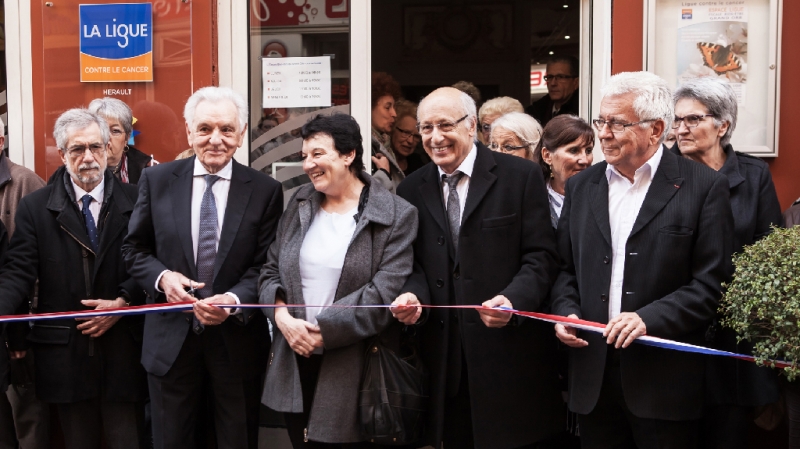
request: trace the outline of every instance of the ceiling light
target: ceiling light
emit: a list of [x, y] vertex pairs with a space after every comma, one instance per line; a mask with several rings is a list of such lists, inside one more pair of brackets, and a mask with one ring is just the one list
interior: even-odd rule
[[563, 37], [566, 39], [570, 39], [570, 36], [566, 35], [568, 36]]
[[555, 52], [551, 51], [550, 50], [549, 55], [553, 55], [554, 53]]

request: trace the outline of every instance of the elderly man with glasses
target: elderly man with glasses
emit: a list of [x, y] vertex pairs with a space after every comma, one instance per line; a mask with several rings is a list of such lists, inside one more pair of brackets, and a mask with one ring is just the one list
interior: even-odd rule
[[578, 414], [583, 448], [698, 448], [698, 424], [703, 412], [704, 358], [700, 355], [634, 344], [635, 339], [645, 334], [703, 346], [705, 332], [714, 317], [721, 292], [721, 284], [730, 274], [733, 222], [726, 178], [715, 171], [665, 150], [662, 142], [674, 116], [671, 93], [664, 80], [647, 72], [615, 74], [604, 87], [599, 116], [594, 122], [606, 161], [588, 168], [566, 183], [566, 197], [558, 227], [558, 244], [562, 265], [552, 295], [552, 312], [558, 314], [607, 324], [602, 335], [556, 324], [556, 336], [570, 348], [569, 407]]
[[[419, 209], [419, 231], [414, 245], [415, 265], [412, 274], [395, 302], [394, 315], [407, 325], [418, 324], [421, 356], [430, 372], [430, 404], [424, 444], [454, 448], [502, 448], [539, 447], [564, 429], [565, 417], [553, 354], [557, 346], [550, 326], [533, 320], [515, 320], [510, 313], [490, 309], [499, 305], [533, 312], [543, 309], [557, 267], [554, 236], [549, 221], [549, 207], [542, 172], [533, 162], [493, 151], [474, 141], [477, 121], [475, 103], [466, 93], [447, 87], [436, 90], [421, 101], [418, 109], [419, 129], [424, 147], [434, 161], [411, 174], [398, 188], [398, 194]], [[423, 317], [418, 304], [487, 306], [483, 309], [427, 309]]]
[[[70, 109], [56, 120], [53, 134], [64, 165], [53, 175], [51, 184], [22, 198], [16, 212], [15, 229], [0, 277], [0, 315], [12, 314], [29, 296], [38, 277], [38, 313], [112, 308], [144, 303], [144, 293], [126, 271], [122, 257], [121, 247], [137, 197], [137, 187], [121, 183], [106, 167], [110, 136], [109, 127], [104, 119], [85, 109]], [[142, 401], [145, 396], [145, 373], [139, 361], [141, 355], [142, 317], [111, 316], [88, 319], [64, 319], [35, 322], [28, 337], [36, 353], [35, 369], [38, 398], [56, 407], [67, 448], [100, 448], [102, 438], [112, 448], [140, 448], [138, 425], [143, 415]]]

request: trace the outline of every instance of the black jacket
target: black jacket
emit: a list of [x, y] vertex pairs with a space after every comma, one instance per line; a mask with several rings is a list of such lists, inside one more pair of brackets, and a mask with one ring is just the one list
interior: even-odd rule
[[[99, 250], [97, 254], [91, 249], [82, 215], [74, 199], [74, 192], [65, 169], [61, 166], [53, 177], [53, 183], [24, 197], [20, 202], [15, 219], [16, 230], [9, 246], [6, 263], [0, 272], [0, 314], [12, 314], [29, 296], [37, 277], [39, 281], [38, 312], [56, 312], [88, 309], [79, 302], [84, 299], [115, 299], [123, 295], [133, 304], [143, 304], [144, 293], [128, 275], [122, 260], [121, 247], [137, 195], [135, 187], [122, 184], [107, 169], [104, 179], [105, 196], [98, 223], [100, 235]], [[36, 351], [36, 372], [37, 394], [42, 401], [53, 403], [71, 403], [100, 396], [110, 401], [134, 401], [144, 398], [146, 388], [144, 372], [139, 363], [141, 349], [142, 317], [126, 317], [121, 319], [100, 338], [89, 338], [76, 329], [78, 322], [71, 319], [36, 322], [28, 338]]]
[[[197, 274], [191, 234], [191, 202], [195, 156], [187, 159], [157, 165], [144, 171], [139, 181], [139, 200], [133, 213], [124, 247], [125, 260], [132, 275], [148, 293], [148, 302], [166, 302], [166, 296], [155, 289], [155, 283], [161, 273], [167, 269], [179, 272], [191, 279], [197, 279]], [[274, 239], [276, 227], [283, 208], [282, 184], [264, 174], [233, 161], [232, 175], [223, 225], [220, 235], [214, 271], [213, 294], [222, 294], [229, 291], [237, 295], [242, 303], [257, 303], [257, 279], [270, 245]], [[142, 364], [149, 373], [162, 376], [172, 367], [191, 327], [190, 315], [179, 313], [147, 314], [145, 325]], [[261, 353], [266, 326], [266, 319], [262, 313], [254, 314], [252, 309], [245, 309], [241, 315], [232, 316], [219, 326], [231, 360], [245, 376], [259, 370], [254, 355]], [[241, 325], [248, 321], [252, 317], [253, 325]]]
[[131, 184], [138, 184], [142, 171], [151, 163], [151, 156], [144, 153], [133, 147], [129, 147], [127, 151], [128, 171], [128, 182]]
[[[552, 113], [552, 109], [553, 103], [550, 98], [549, 93], [526, 108], [525, 112], [533, 117], [544, 127], [554, 116]], [[568, 114], [573, 115], [579, 115], [579, 91], [577, 88], [568, 100], [561, 107], [556, 115]]]
[[[453, 251], [437, 165], [430, 163], [413, 173], [400, 184], [397, 194], [419, 209], [419, 230], [414, 246], [415, 263], [413, 272], [401, 292], [412, 292], [425, 304], [443, 305], [460, 304], [478, 305], [498, 295], [505, 295], [518, 310], [542, 311], [557, 269], [554, 235], [549, 220], [549, 206], [541, 169], [531, 161], [491, 151], [482, 144], [477, 144], [477, 153], [462, 219], [457, 258]], [[462, 363], [467, 366], [476, 448], [516, 448], [540, 441], [563, 429], [565, 416], [554, 362], [556, 346], [552, 325], [526, 319], [500, 329], [485, 327], [476, 310], [427, 309], [425, 321], [420, 327], [420, 353], [430, 373], [430, 402], [425, 443], [438, 448], [442, 439], [445, 397], [460, 382]]]
[[[730, 274], [733, 221], [726, 177], [707, 167], [665, 151], [627, 241], [621, 307], [621, 312], [636, 312], [645, 323], [648, 335], [703, 345], [705, 332], [715, 316], [722, 284]], [[601, 162], [570, 178], [566, 186], [566, 197], [557, 231], [559, 251], [562, 260], [561, 269], [552, 293], [554, 314], [565, 316], [576, 314], [579, 318], [602, 323], [608, 323], [608, 296], [610, 288], [613, 255], [608, 205], [607, 162]], [[620, 351], [620, 367], [622, 387], [628, 408], [636, 417], [667, 420], [688, 420], [701, 418], [704, 399], [704, 356], [634, 344]], [[608, 346], [601, 334], [580, 331], [579, 336], [588, 342], [590, 346], [570, 350], [569, 385], [571, 410], [586, 415], [596, 406], [603, 381]]]
[[[741, 253], [744, 246], [751, 244], [771, 233], [771, 225], [781, 226], [782, 220], [780, 206], [768, 165], [758, 158], [734, 151], [731, 145], [725, 146], [726, 160], [719, 172], [727, 177], [730, 193], [730, 199], [734, 222], [733, 253]], [[711, 404], [725, 404], [747, 406], [758, 406], [777, 402], [779, 398], [779, 386], [777, 378], [777, 371], [766, 367], [759, 367], [753, 363], [725, 357], [707, 357], [707, 375], [708, 399]], [[714, 339], [708, 343], [717, 349], [740, 353], [752, 353], [752, 343], [746, 342], [737, 345], [735, 332], [728, 328], [721, 328], [717, 323], [707, 337]], [[677, 145], [672, 152], [680, 154]]]

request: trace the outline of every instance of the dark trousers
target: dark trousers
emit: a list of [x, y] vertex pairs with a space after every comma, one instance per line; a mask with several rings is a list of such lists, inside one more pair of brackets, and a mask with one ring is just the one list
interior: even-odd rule
[[65, 442], [65, 449], [100, 449], [104, 437], [107, 448], [116, 449], [139, 449], [139, 428], [142, 422], [142, 415], [141, 404], [134, 402], [110, 402], [97, 398], [89, 400], [65, 404], [56, 404]]
[[[196, 448], [196, 424], [201, 403], [209, 392], [203, 390], [206, 384], [211, 391], [214, 425], [219, 449], [244, 449], [257, 447], [259, 401], [260, 397], [259, 378], [246, 379], [231, 361], [218, 328], [208, 325], [200, 335], [189, 331], [179, 354], [169, 371], [163, 376], [148, 375], [151, 406], [154, 447], [160, 449]], [[203, 383], [207, 375], [208, 383]]]
[[751, 414], [753, 407], [734, 405], [719, 405], [706, 407], [702, 424], [703, 438], [703, 447], [709, 449], [748, 449], [748, 442], [749, 430], [753, 420]]
[[637, 417], [629, 410], [625, 402], [620, 375], [619, 351], [610, 348], [599, 399], [594, 409], [588, 415], [579, 415], [579, 429], [582, 449], [690, 449], [698, 447], [699, 420], [693, 421], [672, 421]]
[[36, 398], [33, 380], [34, 358], [32, 349], [28, 349], [27, 354], [24, 358], [10, 361], [11, 384], [5, 394], [0, 394], [0, 449], [17, 449], [17, 438], [20, 449], [46, 449], [50, 447], [50, 409], [48, 405]]
[[381, 446], [366, 442], [352, 443], [324, 443], [313, 441], [306, 441], [305, 434], [319, 374], [322, 362], [323, 355], [313, 355], [308, 358], [296, 355], [303, 398], [303, 413], [283, 413], [288, 433], [293, 449], [339, 448], [344, 449], [357, 449], [380, 448]]

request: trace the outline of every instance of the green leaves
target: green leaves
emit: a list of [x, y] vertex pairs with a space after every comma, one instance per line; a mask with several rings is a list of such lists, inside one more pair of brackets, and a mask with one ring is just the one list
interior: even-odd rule
[[722, 325], [733, 329], [737, 332], [739, 341], [746, 340], [754, 342], [754, 354], [759, 364], [770, 366], [768, 360], [781, 359], [795, 364], [784, 369], [784, 373], [791, 381], [800, 374], [800, 227], [785, 229], [773, 227], [773, 232], [768, 236], [745, 248], [743, 252], [734, 255], [735, 272], [731, 282], [723, 285], [724, 291], [719, 310], [723, 316]]

